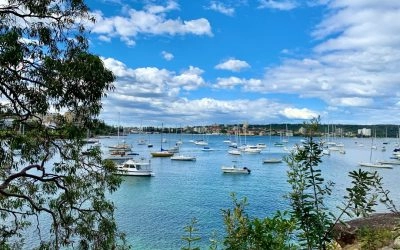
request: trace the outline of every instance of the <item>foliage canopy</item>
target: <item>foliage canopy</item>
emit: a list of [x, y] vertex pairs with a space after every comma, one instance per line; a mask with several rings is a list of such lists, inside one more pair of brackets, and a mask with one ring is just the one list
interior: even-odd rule
[[[114, 75], [104, 65], [99, 57], [90, 53], [86, 36], [85, 25], [93, 20], [83, 0], [9, 0], [0, 5], [0, 119], [2, 123], [0, 133], [0, 216], [3, 221], [0, 226], [0, 246], [14, 248], [23, 244], [24, 235], [35, 236], [40, 240], [40, 248], [58, 249], [65, 246], [98, 249], [109, 249], [124, 246], [124, 236], [118, 232], [113, 216], [115, 206], [106, 197], [107, 192], [114, 192], [122, 180], [113, 174], [114, 165], [102, 161], [99, 150], [92, 151], [88, 156], [81, 153], [84, 146], [83, 139], [91, 128], [102, 107], [101, 99], [109, 91], [113, 90]], [[52, 114], [68, 112], [70, 117]], [[42, 223], [47, 221], [49, 225]]]

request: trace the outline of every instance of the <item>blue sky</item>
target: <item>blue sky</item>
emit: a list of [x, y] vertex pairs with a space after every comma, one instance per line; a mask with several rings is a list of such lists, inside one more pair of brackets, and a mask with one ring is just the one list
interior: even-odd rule
[[394, 0], [233, 0], [218, 1], [200, 0], [141, 1], [135, 0], [89, 0], [88, 5], [97, 22], [88, 25], [90, 45], [90, 50], [101, 57], [105, 65], [116, 74], [115, 90], [103, 100], [104, 108], [100, 116], [108, 124], [155, 126], [163, 124], [170, 126], [205, 125], [216, 123], [233, 124], [247, 122], [251, 124], [286, 123], [298, 123], [319, 115], [323, 123], [372, 124], [399, 124], [400, 93], [400, 1]]

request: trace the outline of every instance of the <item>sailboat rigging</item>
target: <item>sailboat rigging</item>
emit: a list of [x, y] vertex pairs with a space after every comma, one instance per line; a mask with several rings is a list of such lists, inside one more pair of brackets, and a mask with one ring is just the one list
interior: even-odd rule
[[161, 134], [160, 151], [151, 152], [152, 157], [169, 157], [174, 155], [174, 152], [171, 152], [167, 150], [164, 150], [162, 146], [163, 146], [163, 140], [164, 142], [163, 133], [163, 123], [162, 125]]
[[360, 161], [359, 166], [364, 167], [382, 168], [387, 168], [392, 169], [393, 167], [387, 164], [384, 164], [380, 162], [372, 162], [372, 152], [374, 148], [374, 138], [376, 135], [376, 129], [375, 132], [375, 136], [371, 136], [371, 142], [370, 153], [369, 162], [361, 162]]

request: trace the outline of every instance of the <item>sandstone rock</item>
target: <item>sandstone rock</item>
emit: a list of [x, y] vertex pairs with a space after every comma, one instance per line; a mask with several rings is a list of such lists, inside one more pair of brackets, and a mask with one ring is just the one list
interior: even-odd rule
[[[334, 236], [336, 240], [342, 247], [352, 245], [356, 243], [357, 230], [363, 227], [368, 227], [372, 229], [385, 229], [394, 230], [395, 226], [400, 224], [399, 218], [400, 219], [399, 215], [392, 213], [376, 213], [364, 218], [360, 218], [349, 221], [344, 224], [339, 224], [335, 225], [334, 230]], [[354, 250], [360, 248], [353, 248]]]
[[400, 237], [398, 237], [394, 240], [393, 244], [393, 248], [396, 249], [400, 249]]

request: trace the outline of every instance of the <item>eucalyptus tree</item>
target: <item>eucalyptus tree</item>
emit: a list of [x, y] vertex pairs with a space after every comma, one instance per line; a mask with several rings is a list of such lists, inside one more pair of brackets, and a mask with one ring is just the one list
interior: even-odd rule
[[55, 249], [66, 247], [79, 247], [85, 249], [112, 249], [125, 247], [123, 234], [118, 231], [114, 217], [115, 206], [107, 197], [107, 193], [115, 191], [122, 180], [113, 175], [114, 165], [101, 161], [100, 150], [93, 150], [88, 154], [82, 155], [83, 139], [92, 126], [102, 107], [101, 98], [114, 88], [112, 84], [115, 78], [111, 71], [107, 70], [99, 57], [90, 53], [88, 47], [86, 24], [94, 21], [84, 0], [0, 0], [0, 208], [0, 249], [21, 247], [27, 237], [38, 240], [28, 248]]

